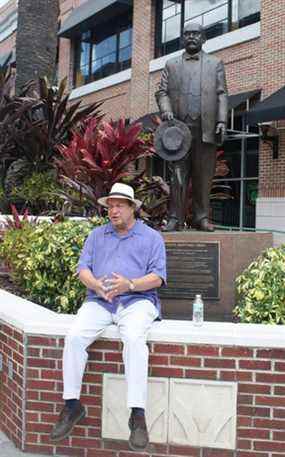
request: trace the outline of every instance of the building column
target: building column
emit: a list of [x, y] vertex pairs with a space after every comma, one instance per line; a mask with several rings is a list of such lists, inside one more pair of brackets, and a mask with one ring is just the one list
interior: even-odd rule
[[134, 0], [133, 9], [133, 40], [132, 63], [132, 74], [130, 96], [130, 111], [131, 119], [134, 120], [149, 112], [149, 101], [150, 97], [149, 90], [150, 77], [149, 72], [149, 62], [154, 56], [154, 41], [155, 3], [151, 0]]
[[[285, 231], [285, 181], [284, 177], [285, 173], [285, 121], [277, 121], [272, 124], [278, 129], [279, 137], [279, 155], [278, 159], [273, 159], [271, 147], [262, 142], [260, 144], [259, 167], [259, 197], [257, 201], [256, 228], [263, 229]], [[261, 3], [261, 58], [260, 67], [261, 85], [263, 92], [263, 99], [267, 97], [282, 87], [285, 82], [285, 30], [284, 26], [285, 20], [284, 0], [263, 0]], [[275, 242], [278, 236], [278, 242], [285, 242], [285, 234], [278, 233], [275, 237]]]

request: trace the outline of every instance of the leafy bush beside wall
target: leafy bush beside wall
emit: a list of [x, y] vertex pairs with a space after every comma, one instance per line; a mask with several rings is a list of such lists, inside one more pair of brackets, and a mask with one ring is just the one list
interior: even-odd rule
[[285, 324], [285, 245], [277, 248], [269, 248], [253, 262], [249, 266], [236, 280], [237, 290], [239, 298], [237, 307], [235, 309], [235, 314], [239, 317], [241, 322], [250, 323], [258, 323], [281, 324]]
[[13, 278], [25, 292], [26, 296], [37, 303], [55, 311], [65, 313], [74, 313], [81, 304], [87, 290], [77, 278], [76, 268], [80, 252], [87, 236], [94, 227], [105, 223], [105, 219], [96, 217], [88, 221], [68, 221], [51, 224], [46, 221], [34, 227], [27, 223], [22, 230], [13, 229], [6, 231], [0, 247], [0, 254], [11, 270]]

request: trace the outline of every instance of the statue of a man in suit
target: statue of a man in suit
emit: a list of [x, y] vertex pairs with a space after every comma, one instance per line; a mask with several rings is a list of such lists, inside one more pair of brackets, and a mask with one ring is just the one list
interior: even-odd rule
[[170, 121], [175, 118], [186, 123], [192, 133], [192, 144], [189, 152], [183, 159], [172, 162], [168, 162], [170, 170], [170, 196], [169, 219], [165, 231], [183, 230], [186, 216], [189, 181], [192, 177], [192, 207], [193, 217], [191, 226], [199, 230], [213, 231], [214, 227], [209, 221], [209, 196], [216, 163], [216, 147], [223, 142], [226, 130], [228, 106], [227, 99], [227, 91], [224, 66], [221, 60], [202, 51], [202, 46], [206, 39], [203, 27], [199, 24], [189, 22], [183, 30], [183, 39], [185, 50], [183, 54], [168, 60], [163, 71], [159, 88], [155, 95], [162, 119]]

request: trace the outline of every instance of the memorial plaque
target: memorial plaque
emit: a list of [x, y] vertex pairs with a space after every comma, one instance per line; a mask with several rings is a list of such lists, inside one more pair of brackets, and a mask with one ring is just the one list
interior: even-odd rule
[[167, 286], [160, 289], [159, 295], [163, 298], [168, 298], [185, 299], [192, 298], [197, 294], [202, 294], [203, 298], [208, 299], [219, 299], [219, 282], [220, 260], [220, 249], [219, 242], [196, 242], [186, 243], [166, 242], [167, 264]]

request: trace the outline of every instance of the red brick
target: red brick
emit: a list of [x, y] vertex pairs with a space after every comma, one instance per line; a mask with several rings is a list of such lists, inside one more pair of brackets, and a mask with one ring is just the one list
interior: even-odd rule
[[118, 365], [113, 363], [98, 363], [90, 362], [88, 365], [89, 369], [88, 371], [102, 372], [107, 373], [105, 372], [112, 373], [117, 373], [118, 371]]
[[262, 350], [257, 350], [257, 358], [261, 358], [278, 359], [285, 359], [285, 349], [260, 349]]
[[275, 386], [274, 389], [274, 395], [285, 395], [285, 386]]
[[248, 439], [239, 439], [238, 437], [236, 445], [238, 449], [250, 450], [252, 447], [252, 441]]
[[270, 370], [271, 368], [271, 363], [270, 361], [254, 360], [240, 360], [239, 363], [239, 367], [240, 369], [259, 370]]
[[236, 363], [235, 360], [229, 359], [216, 359], [212, 358], [214, 359], [205, 359], [204, 364], [205, 367], [218, 368], [231, 368], [231, 369], [236, 367]]
[[83, 382], [88, 383], [97, 384], [101, 384], [102, 382], [102, 374], [93, 374], [87, 373], [85, 374], [84, 375]]
[[285, 444], [285, 431], [273, 431], [273, 441], [283, 441]]
[[198, 355], [206, 357], [214, 356], [218, 356], [219, 354], [219, 349], [218, 347], [197, 345], [190, 345], [188, 346], [187, 347], [187, 355]]
[[255, 450], [268, 451], [284, 451], [284, 442], [280, 442], [264, 441], [255, 441], [254, 444], [254, 448]]
[[108, 352], [104, 354], [104, 360], [108, 362], [118, 362], [122, 363], [123, 362], [122, 357], [122, 353], [118, 352]]
[[97, 439], [83, 438], [76, 437], [72, 437], [72, 448], [74, 445], [74, 447], [93, 448], [97, 448], [101, 447], [101, 441]]
[[44, 379], [61, 380], [62, 380], [62, 371], [56, 370], [42, 370], [41, 373], [41, 378]]
[[117, 457], [117, 453], [115, 451], [100, 449], [88, 449], [87, 452], [87, 457]]
[[255, 407], [249, 406], [238, 405], [238, 406], [237, 410], [239, 415], [255, 417], [270, 417], [270, 408]]
[[55, 382], [50, 381], [36, 380], [29, 380], [27, 383], [27, 388], [33, 390], [46, 390], [53, 391], [55, 388]]
[[274, 418], [285, 418], [285, 409], [273, 409], [273, 414]]
[[285, 398], [281, 397], [265, 396], [257, 396], [255, 401], [257, 405], [279, 406], [281, 406], [285, 407]]
[[251, 451], [239, 451], [238, 449], [237, 453], [237, 457], [269, 457], [267, 453], [260, 453], [255, 451], [249, 452]]
[[183, 377], [184, 371], [183, 373], [183, 369], [178, 368], [166, 367], [151, 367], [150, 370], [151, 376], [164, 377]]
[[43, 359], [29, 358], [29, 367], [49, 368], [55, 368], [55, 360], [49, 359]]
[[220, 380], [227, 381], [249, 381], [249, 382], [253, 380], [253, 374], [252, 372], [244, 371], [220, 371]]
[[169, 364], [169, 357], [168, 355], [164, 355], [150, 354], [149, 359], [149, 366], [157, 365], [168, 366]]
[[52, 404], [40, 402], [30, 401], [28, 401], [26, 406], [27, 410], [31, 411], [52, 412], [53, 412], [54, 408], [54, 405]]
[[184, 354], [185, 352], [185, 347], [182, 345], [161, 344], [156, 343], [153, 346], [153, 352], [157, 353], [166, 354]]
[[88, 360], [91, 361], [95, 360], [102, 361], [103, 359], [103, 354], [105, 354], [101, 351], [95, 351], [93, 350], [89, 352], [88, 356]]
[[49, 424], [37, 423], [33, 422], [29, 422], [26, 427], [28, 432], [43, 433], [50, 433], [51, 429], [51, 427]]
[[234, 457], [234, 453], [233, 451], [218, 449], [203, 449], [203, 457]]
[[27, 379], [32, 379], [39, 378], [40, 372], [39, 370], [35, 369], [27, 369]]
[[95, 350], [97, 351], [98, 349], [107, 350], [120, 350], [122, 347], [122, 343], [119, 341], [101, 340], [97, 341], [95, 341], [91, 347], [91, 349], [90, 351], [94, 349]]
[[248, 395], [238, 394], [238, 405], [249, 405], [253, 404], [253, 395]]
[[199, 449], [193, 447], [187, 446], [180, 446], [170, 445], [169, 448], [169, 454], [170, 456], [175, 455], [191, 457], [200, 457], [200, 454]]
[[40, 400], [46, 402], [60, 402], [62, 399], [62, 394], [58, 393], [50, 392], [40, 392]]
[[74, 449], [69, 446], [67, 447], [61, 446], [57, 446], [56, 449], [56, 454], [70, 457], [84, 457], [85, 455], [85, 449], [83, 448], [74, 448]]
[[201, 359], [199, 358], [188, 357], [184, 357], [180, 356], [182, 357], [170, 357], [170, 364], [172, 365], [187, 366], [191, 366], [200, 367], [201, 365]]
[[37, 453], [42, 454], [47, 454], [52, 455], [53, 451], [53, 446], [43, 445], [38, 445], [28, 444], [26, 445], [25, 446], [25, 452]]
[[285, 370], [285, 362], [276, 362], [274, 366], [275, 370], [276, 371], [280, 371], [284, 372]]
[[46, 358], [50, 358], [55, 359], [62, 358], [63, 352], [62, 354], [62, 350], [58, 349], [43, 349], [43, 357]]
[[28, 339], [28, 346], [43, 346], [47, 347], [49, 346], [56, 347], [56, 338], [45, 337], [37, 336], [29, 336]]
[[285, 419], [284, 421], [275, 419], [265, 419], [257, 418], [255, 419], [254, 420], [254, 427], [263, 428], [273, 429], [278, 430], [285, 430]]
[[225, 357], [229, 357], [244, 358], [253, 357], [253, 350], [245, 347], [225, 347], [221, 349], [223, 350], [222, 351], [221, 355]]
[[204, 379], [209, 380], [207, 379], [216, 380], [217, 378], [217, 372], [213, 370], [194, 370], [191, 369], [187, 370], [186, 368], [185, 375], [187, 378], [200, 379]]
[[244, 438], [248, 438], [265, 439], [269, 439], [270, 437], [270, 431], [268, 430], [253, 428], [249, 428], [245, 429], [239, 429], [238, 434], [239, 437]]
[[257, 373], [256, 376], [256, 382], [261, 383], [269, 383], [278, 384], [285, 383], [285, 374], [266, 373]]
[[256, 384], [254, 383], [252, 384], [239, 384], [238, 389], [239, 393], [257, 393], [255, 394], [261, 393], [266, 394], [270, 394], [271, 388], [269, 385], [260, 384]]

